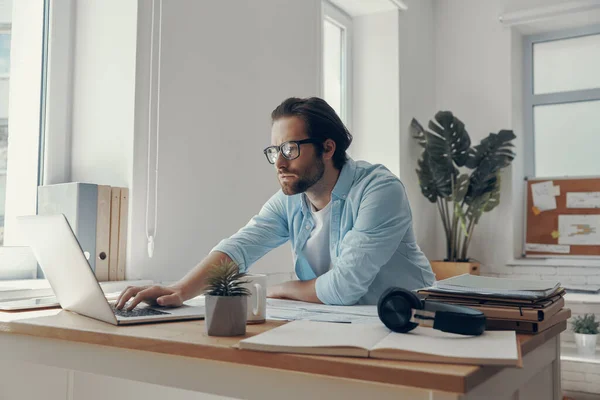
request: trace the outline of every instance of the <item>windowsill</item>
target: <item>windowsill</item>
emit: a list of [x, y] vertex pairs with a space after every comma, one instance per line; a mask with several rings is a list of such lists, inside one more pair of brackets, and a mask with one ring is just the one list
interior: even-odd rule
[[[54, 292], [46, 279], [31, 279], [29, 280], [12, 280], [0, 281], [0, 301], [15, 300], [42, 297], [53, 296]], [[120, 292], [130, 285], [139, 286], [150, 285], [154, 283], [152, 280], [134, 280], [130, 281], [120, 281], [100, 282], [100, 286], [105, 293], [109, 294]], [[166, 282], [160, 284], [169, 284]]]
[[544, 266], [553, 267], [557, 266], [570, 267], [600, 267], [600, 259], [577, 259], [567, 258], [563, 259], [555, 258], [541, 258], [537, 259], [533, 258], [522, 258], [518, 259], [512, 259], [507, 262], [506, 265], [511, 266]]
[[560, 357], [561, 361], [579, 362], [586, 363], [600, 364], [600, 354], [597, 350], [595, 355], [591, 357], [581, 356], [583, 355], [578, 354], [576, 346], [567, 344], [561, 344], [561, 353]]
[[568, 304], [578, 303], [585, 304], [600, 304], [600, 294], [578, 293], [569, 293], [568, 290], [565, 296], [565, 302]]
[[46, 279], [24, 279], [22, 280], [0, 280], [0, 292], [7, 290], [16, 290], [47, 289], [51, 287]]

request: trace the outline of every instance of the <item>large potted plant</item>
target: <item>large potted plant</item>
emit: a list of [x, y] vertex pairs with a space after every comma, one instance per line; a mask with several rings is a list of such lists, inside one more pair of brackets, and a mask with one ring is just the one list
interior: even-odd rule
[[251, 292], [243, 285], [250, 281], [243, 279], [247, 274], [240, 272], [238, 266], [233, 262], [223, 262], [212, 268], [207, 279], [207, 286], [205, 289], [205, 321], [206, 331], [209, 336], [237, 336], [246, 334], [247, 312], [247, 297]]
[[510, 164], [515, 156], [512, 140], [516, 138], [512, 130], [501, 130], [497, 133], [491, 133], [476, 146], [471, 146], [471, 139], [463, 123], [450, 111], [440, 111], [434, 116], [435, 121], [429, 121], [428, 131], [414, 118], [411, 123], [409, 131], [423, 149], [418, 165], [417, 173], [422, 193], [429, 201], [436, 204], [442, 220], [446, 239], [446, 255], [444, 261], [432, 261], [432, 266], [438, 280], [462, 273], [479, 274], [479, 264], [471, 261], [468, 251], [473, 235], [474, 229], [483, 214], [492, 210], [499, 204], [500, 194], [500, 172]]
[[575, 317], [572, 322], [572, 328], [574, 332], [577, 349], [579, 354], [586, 356], [594, 356], [596, 347], [599, 326], [600, 322], [595, 321], [595, 314], [586, 314], [584, 315]]

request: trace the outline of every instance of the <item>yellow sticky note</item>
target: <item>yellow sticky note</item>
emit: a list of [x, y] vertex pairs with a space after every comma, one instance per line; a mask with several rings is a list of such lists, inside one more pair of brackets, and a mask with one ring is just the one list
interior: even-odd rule
[[539, 208], [535, 206], [534, 207], [533, 205], [532, 210], [535, 216], [538, 216], [541, 212]]
[[551, 234], [553, 239], [558, 239], [560, 235], [561, 234], [557, 231], [553, 231]]

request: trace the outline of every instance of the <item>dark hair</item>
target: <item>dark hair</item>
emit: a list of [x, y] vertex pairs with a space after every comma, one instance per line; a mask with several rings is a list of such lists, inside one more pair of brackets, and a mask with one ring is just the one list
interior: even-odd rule
[[[276, 108], [272, 112], [271, 117], [273, 122], [281, 118], [294, 116], [303, 119], [307, 133], [310, 138], [317, 139], [323, 142], [328, 139], [333, 140], [336, 144], [336, 149], [332, 159], [335, 167], [341, 170], [347, 159], [346, 151], [352, 141], [352, 136], [334, 110], [327, 102], [320, 98], [314, 97], [304, 99], [292, 97], [285, 100]], [[322, 152], [322, 148], [317, 147], [320, 154]]]

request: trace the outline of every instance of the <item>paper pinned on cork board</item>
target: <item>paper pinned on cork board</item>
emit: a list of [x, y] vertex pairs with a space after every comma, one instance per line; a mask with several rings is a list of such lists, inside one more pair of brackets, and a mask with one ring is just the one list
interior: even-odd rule
[[560, 233], [558, 243], [561, 245], [600, 245], [600, 215], [559, 215], [559, 231]]
[[557, 209], [556, 196], [560, 194], [560, 187], [555, 187], [552, 181], [547, 181], [545, 182], [536, 183], [531, 185], [532, 197], [534, 206], [541, 211], [547, 211]]
[[580, 208], [585, 209], [596, 208], [600, 208], [600, 192], [568, 192], [566, 195], [566, 202], [567, 208]]

